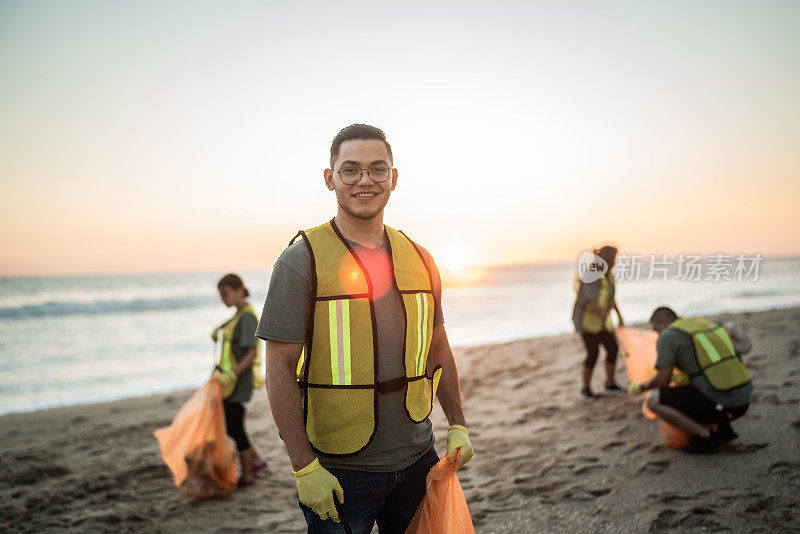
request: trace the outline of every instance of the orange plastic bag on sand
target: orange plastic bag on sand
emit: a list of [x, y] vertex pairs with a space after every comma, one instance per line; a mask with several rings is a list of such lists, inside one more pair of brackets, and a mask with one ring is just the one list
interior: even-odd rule
[[222, 398], [222, 386], [211, 379], [207, 384], [195, 392], [189, 400], [180, 408], [170, 426], [157, 429], [153, 434], [159, 442], [162, 458], [174, 475], [174, 484], [189, 497], [197, 499], [227, 496], [234, 488], [236, 483], [237, 469], [236, 452], [228, 440]]
[[431, 469], [426, 478], [426, 493], [405, 533], [407, 534], [474, 534], [474, 529], [464, 494], [456, 473], [456, 467], [461, 453], [457, 452], [450, 458], [446, 455]]
[[[691, 437], [689, 433], [664, 421], [663, 419], [659, 418], [658, 420], [660, 432], [664, 442], [669, 448], [679, 450], [688, 446]], [[713, 423], [703, 423], [704, 427], [716, 430], [717, 429], [717, 425]]]

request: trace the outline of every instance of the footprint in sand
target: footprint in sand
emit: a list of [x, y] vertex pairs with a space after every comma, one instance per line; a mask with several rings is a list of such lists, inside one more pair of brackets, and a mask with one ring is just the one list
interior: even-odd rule
[[769, 469], [769, 473], [790, 473], [800, 468], [800, 462], [779, 461], [770, 465]]
[[636, 444], [635, 444], [626, 451], [626, 454], [629, 454], [638, 450], [640, 450], [645, 448], [650, 444], [646, 442], [641, 442]]
[[590, 464], [589, 465], [585, 465], [577, 467], [573, 472], [576, 475], [580, 475], [588, 472], [595, 469], [600, 469], [605, 467], [604, 465]]
[[768, 443], [728, 443], [724, 449], [724, 452], [736, 454], [751, 453], [764, 448], [768, 446]]
[[670, 509], [663, 510], [658, 515], [651, 523], [651, 530], [656, 532], [679, 527], [684, 528], [701, 527], [715, 527], [720, 524], [708, 517], [715, 514], [712, 510], [703, 508], [694, 508], [682, 514], [680, 512]]
[[38, 464], [40, 465], [31, 466], [26, 469], [11, 476], [7, 480], [13, 485], [31, 485], [39, 483], [49, 479], [63, 477], [71, 473], [70, 469], [64, 466], [55, 464]]
[[719, 526], [718, 522], [710, 517], [716, 515], [713, 510], [706, 508], [696, 507], [688, 511], [680, 521], [679, 525], [684, 528], [695, 528], [700, 527], [711, 528], [715, 528]]
[[662, 495], [656, 494], [652, 494], [648, 497], [655, 499], [661, 503], [667, 503], [675, 501], [690, 500], [694, 498], [693, 496], [677, 494], [678, 493], [667, 493]]
[[594, 497], [600, 497], [611, 493], [612, 489], [603, 487], [603, 488], [588, 489], [582, 486], [578, 485], [576, 486], [572, 486], [566, 489], [558, 496], [558, 500], [566, 499], [580, 501], [590, 500]]
[[658, 460], [645, 463], [637, 472], [640, 473], [644, 472], [651, 473], [660, 473], [666, 470], [670, 466], [671, 462], [667, 460]]
[[674, 510], [662, 510], [650, 524], [650, 530], [657, 532], [677, 526], [677, 522], [675, 519], [679, 514]]

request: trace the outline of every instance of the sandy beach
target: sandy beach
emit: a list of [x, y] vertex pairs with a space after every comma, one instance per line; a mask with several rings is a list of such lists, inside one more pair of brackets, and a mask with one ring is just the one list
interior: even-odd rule
[[[744, 358], [756, 385], [749, 413], [733, 424], [740, 437], [713, 456], [691, 456], [664, 447], [656, 423], [645, 419], [635, 398], [603, 398], [589, 406], [578, 400], [578, 374], [584, 351], [578, 335], [568, 334], [457, 350], [464, 406], [476, 454], [460, 475], [478, 533], [575, 531], [656, 532], [671, 531], [797, 532], [800, 525], [800, 307], [780, 310], [721, 315], [712, 318], [735, 321], [753, 338], [754, 350]], [[249, 406], [247, 424], [253, 442], [270, 465], [253, 486], [220, 501], [192, 502], [175, 488], [151, 431], [168, 424], [191, 391], [0, 417], [0, 516], [0, 530], [7, 532], [71, 531], [76, 532], [303, 532], [305, 528], [288, 459], [273, 422], [263, 389]], [[446, 423], [438, 404], [432, 416], [439, 455], [443, 454]], [[623, 363], [618, 364], [618, 382], [627, 384]], [[598, 389], [603, 377], [599, 365], [594, 377]]]

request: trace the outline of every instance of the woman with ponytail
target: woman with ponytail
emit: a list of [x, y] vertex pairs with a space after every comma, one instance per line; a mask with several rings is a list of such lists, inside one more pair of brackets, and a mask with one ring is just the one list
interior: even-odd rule
[[254, 474], [267, 467], [248, 437], [244, 427], [245, 405], [251, 398], [254, 387], [259, 387], [264, 383], [260, 373], [260, 363], [258, 359], [257, 340], [254, 334], [258, 323], [258, 317], [248, 301], [249, 292], [240, 277], [235, 274], [227, 274], [219, 280], [217, 285], [222, 302], [228, 307], [233, 307], [237, 310], [233, 317], [213, 331], [212, 338], [216, 341], [222, 332], [222, 352], [213, 378], [223, 386], [224, 409], [228, 434], [235, 440], [241, 464], [238, 487], [245, 487], [254, 484]]

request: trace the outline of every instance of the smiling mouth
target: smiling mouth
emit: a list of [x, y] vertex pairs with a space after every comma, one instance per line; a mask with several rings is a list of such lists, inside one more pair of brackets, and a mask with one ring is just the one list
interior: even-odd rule
[[355, 198], [362, 199], [371, 199], [379, 195], [377, 194], [379, 193], [369, 192], [359, 192], [361, 193], [356, 193], [353, 195]]

